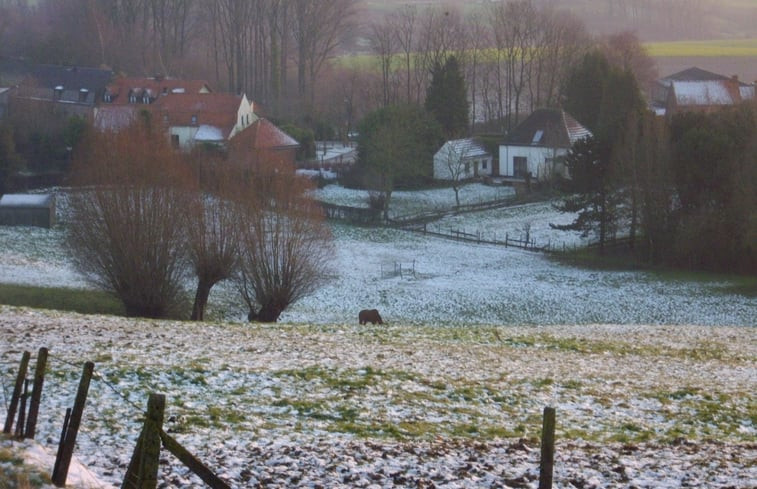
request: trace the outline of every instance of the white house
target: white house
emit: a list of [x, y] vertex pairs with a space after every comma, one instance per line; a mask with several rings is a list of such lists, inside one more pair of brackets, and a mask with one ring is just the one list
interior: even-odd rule
[[492, 175], [492, 156], [484, 149], [482, 145], [472, 138], [447, 141], [435, 154], [433, 164], [433, 178], [441, 180], [463, 180]]
[[532, 178], [538, 181], [548, 180], [556, 176], [569, 177], [564, 163], [565, 157], [573, 143], [580, 139], [591, 136], [591, 132], [568, 114], [559, 109], [538, 109], [508, 134], [499, 148], [499, 163], [500, 175], [516, 179]]

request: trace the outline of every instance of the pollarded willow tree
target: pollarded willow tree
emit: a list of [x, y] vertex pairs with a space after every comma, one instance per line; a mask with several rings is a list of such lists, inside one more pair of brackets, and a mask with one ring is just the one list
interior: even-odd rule
[[71, 220], [68, 226], [67, 244], [77, 269], [96, 286], [115, 295], [123, 304], [127, 315], [159, 318], [179, 315], [184, 293], [182, 282], [186, 275], [187, 212], [196, 194], [187, 168], [172, 149], [162, 133], [150, 130], [149, 124], [141, 122], [121, 132], [91, 132], [74, 160], [71, 174], [75, 189], [70, 198]]
[[195, 155], [194, 167], [202, 189], [196, 195], [192, 206], [187, 211], [189, 218], [187, 231], [188, 241], [188, 255], [197, 283], [192, 311], [190, 320], [203, 321], [211, 289], [218, 283], [233, 277], [239, 262], [239, 233], [240, 207], [237, 202], [243, 193], [236, 169], [214, 152], [198, 151]]
[[238, 285], [243, 297], [249, 308], [249, 319], [264, 322], [275, 322], [288, 307], [316, 290], [328, 277], [330, 260], [333, 253], [333, 241], [319, 204], [310, 197], [308, 192], [312, 187], [309, 181], [295, 175], [293, 169], [286, 169], [272, 158], [262, 157], [253, 172], [248, 175], [250, 192], [239, 203], [243, 206], [240, 222], [240, 258]]

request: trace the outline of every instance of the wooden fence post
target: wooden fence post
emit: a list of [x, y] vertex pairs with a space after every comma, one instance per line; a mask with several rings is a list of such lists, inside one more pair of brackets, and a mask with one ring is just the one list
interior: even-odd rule
[[161, 430], [160, 435], [162, 441], [167, 450], [177, 457], [183, 464], [204, 481], [207, 485], [213, 489], [230, 489], [230, 486], [220, 479], [174, 439]]
[[555, 409], [551, 407], [544, 407], [541, 447], [541, 457], [540, 466], [539, 489], [552, 489], [555, 442]]
[[123, 489], [156, 489], [157, 483], [161, 443], [161, 434], [165, 408], [165, 395], [152, 393], [149, 397], [145, 421], [142, 432], [139, 437], [121, 487]]
[[11, 434], [14, 420], [18, 406], [19, 401], [26, 376], [30, 355], [29, 351], [23, 351], [22, 358], [19, 368], [19, 370], [7, 414], [4, 426], [3, 432], [7, 434]]
[[[66, 431], [67, 431], [70, 418], [71, 414], [71, 408], [67, 408], [65, 414], [64, 421], [59, 440], [58, 445], [58, 449], [57, 453], [59, 454], [62, 452], [65, 441]], [[57, 455], [53, 469], [53, 476], [59, 472], [60, 462], [60, 457]]]
[[43, 347], [39, 349], [35, 371], [33, 388], [32, 393], [25, 433], [25, 437], [31, 439], [35, 438], [36, 425], [41, 397], [48, 354], [48, 348]]
[[27, 400], [29, 396], [28, 389], [28, 379], [25, 379], [23, 393], [20, 399], [20, 407], [18, 411], [18, 419], [15, 432], [15, 437], [19, 439], [24, 439], [24, 433], [26, 414], [26, 410]]
[[75, 401], [64, 437], [64, 441], [60, 450], [56, 458], [55, 469], [51, 479], [54, 485], [58, 487], [64, 487], [74, 450], [83, 412], [94, 367], [93, 362], [86, 362], [84, 366], [82, 376]]

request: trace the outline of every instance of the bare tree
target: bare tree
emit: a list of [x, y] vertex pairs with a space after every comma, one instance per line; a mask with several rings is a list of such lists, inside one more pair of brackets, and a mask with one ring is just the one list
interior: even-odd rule
[[342, 37], [351, 26], [354, 4], [353, 0], [295, 0], [294, 7], [294, 28], [293, 33], [297, 46], [298, 88], [299, 95], [307, 101], [308, 108], [306, 112], [312, 112], [315, 95], [315, 82], [326, 60], [331, 57], [341, 41]]
[[470, 170], [469, 166], [470, 164], [466, 159], [471, 148], [469, 145], [459, 143], [456, 145], [450, 142], [444, 146], [446, 153], [442, 155], [443, 168], [447, 173], [450, 179], [451, 185], [455, 195], [456, 207], [460, 206], [459, 194], [462, 184], [463, 179], [466, 178]]
[[186, 210], [191, 206], [192, 186], [185, 165], [179, 160], [164, 137], [141, 123], [118, 133], [92, 133], [81, 147], [86, 149], [75, 158], [71, 176], [78, 186], [71, 198], [72, 217], [67, 242], [77, 269], [97, 286], [112, 293], [121, 300], [128, 315], [160, 318], [176, 315], [183, 297], [182, 281], [186, 273]]
[[241, 217], [238, 201], [242, 194], [237, 171], [226, 161], [201, 153], [195, 156], [200, 160], [196, 165], [198, 175], [209, 175], [210, 178], [201, 178], [204, 186], [203, 191], [197, 194], [192, 206], [188, 210], [189, 219], [187, 228], [189, 257], [197, 280], [197, 287], [191, 316], [191, 320], [203, 321], [211, 288], [219, 282], [231, 278], [236, 270], [239, 254], [239, 240], [238, 223]]
[[390, 94], [390, 81], [393, 69], [393, 62], [396, 56], [398, 41], [395, 30], [391, 24], [384, 22], [382, 23], [374, 23], [371, 27], [371, 39], [373, 49], [378, 58], [381, 72], [382, 102], [382, 106], [387, 106], [391, 103]]
[[322, 208], [306, 193], [310, 186], [308, 181], [295, 175], [293, 171], [287, 171], [264, 156], [251, 176], [251, 187], [258, 191], [253, 197], [245, 200], [244, 217], [240, 222], [241, 261], [239, 277], [239, 288], [250, 310], [249, 319], [267, 322], [275, 322], [287, 307], [315, 291], [325, 280], [333, 248], [330, 232], [323, 219]]
[[411, 5], [407, 5], [398, 10], [391, 15], [389, 19], [390, 24], [393, 26], [402, 55], [405, 74], [406, 101], [409, 102], [413, 99], [411, 91], [412, 89], [412, 70], [414, 55], [418, 17], [417, 9]]
[[658, 77], [656, 64], [653, 58], [648, 54], [635, 33], [629, 31], [625, 31], [620, 33], [609, 36], [601, 40], [600, 47], [609, 62], [623, 70], [629, 71], [633, 73], [641, 89], [646, 93], [650, 91], [652, 84]]

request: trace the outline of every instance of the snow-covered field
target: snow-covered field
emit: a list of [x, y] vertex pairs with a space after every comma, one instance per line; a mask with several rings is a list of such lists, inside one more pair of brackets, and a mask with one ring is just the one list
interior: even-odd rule
[[[463, 243], [392, 229], [333, 225], [336, 243], [331, 280], [318, 292], [285, 311], [281, 319], [286, 322], [326, 323], [355, 321], [358, 309], [378, 308], [387, 321], [413, 324], [490, 325], [614, 323], [618, 324], [684, 324], [757, 326], [757, 306], [755, 299], [730, 292], [727, 280], [671, 281], [664, 275], [640, 271], [594, 271], [559, 265], [542, 254], [498, 246]], [[62, 245], [64, 229], [11, 228], [0, 227], [0, 282], [84, 287], [88, 286], [72, 269]], [[569, 217], [555, 212], [549, 203], [537, 203], [447, 217], [428, 226], [499, 236], [520, 237], [527, 226], [533, 241], [574, 244], [581, 241], [575, 234], [552, 230], [548, 223], [565, 222]], [[212, 290], [208, 312], [217, 319], [241, 320], [247, 316], [232, 284], [220, 284]], [[500, 197], [508, 188], [476, 185], [463, 188], [464, 201], [482, 201]], [[427, 208], [448, 207], [455, 197], [450, 189], [424, 191], [417, 199]], [[321, 196], [341, 204], [362, 194], [328, 185]], [[397, 192], [395, 212], [406, 213], [411, 206], [403, 205], [410, 197]], [[392, 274], [401, 266], [402, 276]]]
[[[37, 439], [48, 451], [54, 451], [66, 407], [72, 405], [83, 361], [92, 360], [96, 367], [76, 455], [106, 486], [119, 486], [140, 428], [139, 421], [150, 391], [167, 395], [166, 429], [234, 487], [440, 487], [537, 487], [541, 410], [549, 404], [558, 410], [555, 488], [757, 487], [757, 366], [757, 306], [754, 299], [730, 292], [728, 281], [675, 282], [649, 272], [588, 271], [556, 264], [544, 255], [501, 247], [461, 243], [397, 230], [333, 226], [336, 243], [331, 282], [285, 312], [279, 325], [247, 324], [231, 286], [220, 287], [211, 294], [212, 316], [233, 321], [200, 324], [92, 316], [0, 306], [0, 380], [6, 400], [22, 351], [48, 347], [51, 353]], [[63, 229], [0, 228], [0, 282], [86, 287], [73, 271], [62, 248]], [[557, 239], [547, 224], [561, 218], [546, 204], [531, 205], [449, 217], [437, 225], [518, 232], [527, 225], [535, 241]], [[202, 487], [174, 457], [164, 453], [161, 478], [166, 487]], [[357, 326], [358, 309], [378, 307], [388, 325]], [[426, 208], [454, 197], [449, 189], [428, 192]], [[403, 275], [391, 274], [400, 263]]]
[[[537, 487], [538, 443], [543, 406], [554, 406], [558, 412], [555, 488], [599, 488], [752, 487], [757, 479], [757, 455], [754, 393], [757, 388], [757, 329], [741, 327], [678, 326], [497, 326], [470, 328], [397, 324], [385, 326], [280, 324], [266, 325], [166, 322], [77, 315], [0, 306], [0, 381], [8, 387], [23, 349], [35, 353], [40, 346], [51, 348], [37, 440], [53, 452], [65, 411], [73, 402], [83, 361], [94, 361], [96, 374], [91, 386], [76, 455], [105, 483], [119, 485], [139, 432], [141, 416], [151, 391], [167, 395], [166, 430], [234, 487], [445, 487]], [[177, 460], [165, 452], [160, 475], [166, 487], [202, 487]]]

